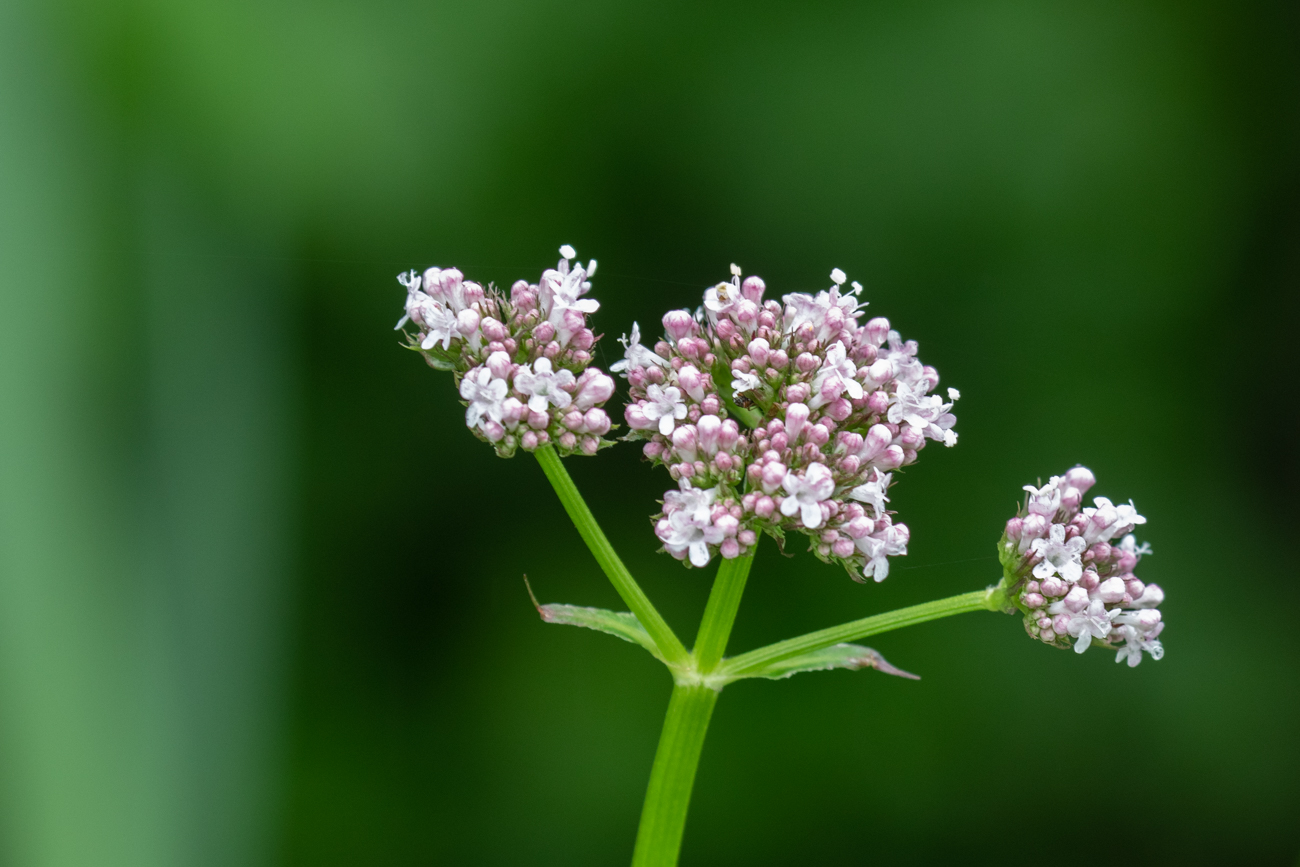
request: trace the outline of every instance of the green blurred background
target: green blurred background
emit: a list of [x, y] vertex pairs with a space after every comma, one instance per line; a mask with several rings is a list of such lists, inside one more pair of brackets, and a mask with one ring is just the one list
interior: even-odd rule
[[[833, 265], [865, 283], [873, 314], [887, 315], [962, 394], [959, 448], [926, 450], [893, 499], [914, 534], [910, 554], [883, 585], [860, 586], [809, 557], [760, 552], [732, 649], [988, 584], [998, 574], [991, 549], [1024, 484], [1083, 461], [1099, 474], [1098, 493], [1138, 503], [1155, 553], [1140, 575], [1167, 588], [1165, 660], [1129, 671], [1096, 651], [1080, 658], [1032, 644], [1014, 619], [975, 614], [881, 637], [873, 644], [922, 682], [840, 672], [732, 686], [719, 703], [698, 779], [683, 864], [1291, 864], [1300, 850], [1300, 634], [1295, 626], [1298, 459], [1295, 329], [1300, 319], [1300, 193], [1295, 3], [479, 3], [5, 0], [0, 12], [0, 855], [11, 865], [601, 865], [626, 863], [670, 681], [642, 650], [595, 633], [540, 624], [519, 579], [527, 571], [543, 601], [619, 606], [530, 457], [501, 462], [465, 431], [449, 380], [397, 347], [402, 268], [457, 264], [476, 280], [535, 279], [564, 242], [597, 259], [606, 365], [621, 331], [689, 303], [737, 262], [781, 292], [824, 288]], [[625, 445], [570, 468], [628, 563], [680, 632], [694, 630], [708, 578], [658, 554], [647, 519], [668, 481]]]

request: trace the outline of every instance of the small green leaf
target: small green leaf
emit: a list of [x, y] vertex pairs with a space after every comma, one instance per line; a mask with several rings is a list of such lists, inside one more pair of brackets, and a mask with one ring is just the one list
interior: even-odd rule
[[756, 672], [745, 676], [772, 679], [784, 679], [801, 672], [838, 669], [859, 670], [865, 668], [873, 668], [884, 673], [919, 680], [918, 676], [899, 669], [887, 662], [884, 657], [872, 648], [851, 644], [837, 644], [830, 647], [775, 662]]
[[596, 608], [554, 603], [543, 605], [539, 603], [525, 576], [525, 582], [532, 601], [543, 622], [580, 626], [613, 635], [631, 643], [640, 645], [658, 659], [666, 662], [655, 643], [637, 617], [630, 612], [618, 612]]

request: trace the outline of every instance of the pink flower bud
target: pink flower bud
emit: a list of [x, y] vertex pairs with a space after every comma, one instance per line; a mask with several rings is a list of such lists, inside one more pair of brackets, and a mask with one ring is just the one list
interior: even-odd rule
[[652, 440], [643, 446], [643, 453], [647, 459], [658, 460], [664, 452], [664, 445], [657, 441]]
[[735, 421], [731, 419], [724, 420], [719, 433], [718, 444], [719, 449], [728, 450], [734, 448], [739, 438], [739, 427]]
[[741, 545], [748, 547], [754, 545], [757, 540], [757, 535], [753, 530], [747, 529], [743, 529], [738, 534], [737, 538]]
[[871, 463], [883, 469], [894, 469], [903, 465], [906, 459], [906, 455], [903, 449], [897, 445], [890, 445], [878, 456]]
[[560, 446], [567, 450], [571, 450], [575, 448], [577, 444], [577, 438], [573, 432], [566, 431], [558, 437], [557, 441]]
[[1021, 596], [1021, 601], [1027, 608], [1034, 609], [1042, 608], [1045, 603], [1044, 597], [1038, 593], [1034, 592], [1026, 593]]
[[578, 380], [578, 387], [574, 395], [573, 404], [579, 410], [586, 410], [604, 403], [614, 394], [615, 383], [612, 378], [595, 368], [588, 368]]
[[1023, 525], [1023, 520], [1018, 517], [1013, 517], [1007, 521], [1005, 529], [1005, 534], [1008, 540], [1013, 541], [1019, 541]]
[[756, 338], [750, 341], [747, 347], [747, 352], [753, 365], [760, 368], [766, 366], [770, 355], [770, 344], [766, 339], [760, 338]]
[[1089, 489], [1095, 485], [1095, 475], [1088, 469], [1082, 466], [1078, 466], [1068, 471], [1064, 477], [1065, 482], [1071, 487], [1079, 489], [1081, 495], [1086, 493]]
[[1060, 614], [1053, 619], [1052, 624], [1054, 631], [1062, 635], [1068, 634], [1068, 629], [1071, 618], [1066, 614]]
[[514, 366], [508, 354], [502, 351], [491, 353], [487, 359], [486, 366], [494, 378], [503, 379], [507, 379], [513, 371]]
[[599, 436], [608, 432], [611, 426], [611, 422], [606, 412], [600, 408], [592, 408], [585, 413], [584, 418], [584, 426], [589, 433]]
[[822, 446], [829, 442], [830, 438], [830, 432], [824, 424], [819, 423], [811, 426], [807, 432], [807, 439], [818, 446]]
[[595, 436], [588, 435], [582, 438], [581, 443], [581, 450], [586, 455], [595, 455], [599, 449], [599, 439]]
[[688, 364], [681, 368], [678, 374], [678, 384], [694, 401], [703, 401], [705, 391], [704, 386], [704, 377], [694, 365]]
[[888, 359], [879, 359], [870, 366], [867, 370], [867, 380], [871, 387], [877, 387], [891, 379], [894, 375], [894, 369], [892, 361]]
[[721, 410], [721, 406], [719, 398], [715, 395], [709, 393], [699, 405], [699, 410], [701, 414], [710, 415], [718, 415]]
[[784, 350], [778, 349], [770, 353], [768, 360], [768, 365], [772, 368], [778, 371], [784, 370], [789, 362], [787, 353]]
[[488, 441], [494, 443], [500, 442], [505, 436], [506, 431], [502, 425], [498, 422], [489, 420], [482, 428], [484, 434]]
[[550, 416], [544, 412], [538, 412], [529, 410], [527, 421], [528, 426], [536, 430], [543, 430], [549, 426], [550, 420]]
[[693, 318], [688, 310], [674, 310], [665, 314], [662, 321], [665, 331], [672, 341], [677, 342], [694, 333], [695, 323]]
[[820, 360], [810, 353], [804, 352], [799, 355], [795, 361], [795, 366], [798, 371], [806, 374], [815, 371], [820, 365]]
[[657, 421], [651, 421], [645, 414], [641, 403], [628, 404], [625, 410], [625, 419], [630, 428], [637, 430], [645, 430], [657, 427]]
[[786, 390], [787, 398], [790, 403], [802, 403], [806, 402], [812, 392], [809, 383], [796, 383], [788, 386]]
[[1063, 596], [1068, 592], [1069, 586], [1065, 581], [1058, 576], [1054, 575], [1044, 580], [1040, 584], [1040, 591], [1045, 597], [1055, 598]]
[[739, 555], [740, 551], [740, 547], [735, 538], [725, 538], [719, 546], [719, 552], [724, 559], [733, 559]]
[[1067, 610], [1076, 613], [1082, 611], [1088, 607], [1089, 603], [1089, 598], [1088, 591], [1084, 588], [1080, 586], [1075, 586], [1067, 594], [1064, 600], [1064, 605]]
[[755, 505], [754, 511], [757, 516], [765, 519], [770, 517], [773, 513], [776, 507], [775, 501], [769, 496], [763, 496], [758, 499]]
[[842, 421], [848, 418], [852, 413], [853, 408], [851, 402], [845, 398], [841, 397], [832, 401], [825, 409], [825, 413], [833, 419], [837, 421]]
[[734, 323], [729, 319], [724, 318], [719, 320], [715, 328], [715, 332], [719, 338], [725, 341], [729, 339], [736, 334], [736, 329]]
[[837, 465], [839, 470], [846, 475], [852, 476], [856, 474], [860, 466], [860, 459], [855, 455], [850, 454], [840, 460]]
[[719, 530], [723, 532], [724, 536], [735, 536], [739, 529], [739, 521], [728, 513], [717, 518], [714, 522], [714, 526]]
[[535, 449], [539, 443], [538, 436], [533, 430], [528, 430], [521, 436], [521, 444], [524, 449], [529, 450]]
[[1099, 585], [1097, 589], [1098, 597], [1104, 602], [1110, 604], [1120, 602], [1126, 593], [1125, 583], [1117, 575], [1106, 580]]
[[475, 310], [471, 308], [460, 311], [457, 317], [457, 330], [462, 334], [467, 336], [475, 332], [478, 328], [481, 318], [480, 314]]
[[671, 437], [674, 449], [678, 455], [686, 460], [694, 461], [697, 444], [696, 429], [693, 425], [678, 425], [673, 431]]
[[760, 302], [765, 291], [765, 283], [759, 276], [750, 276], [745, 279], [741, 286], [741, 293], [744, 298], [756, 304]]
[[1138, 600], [1143, 596], [1145, 589], [1144, 583], [1131, 574], [1128, 574], [1119, 576], [1124, 580], [1126, 592], [1130, 595], [1133, 600]]
[[579, 350], [575, 354], [575, 361], [580, 356], [585, 357], [585, 361], [589, 361], [590, 357], [587, 352], [595, 342], [595, 337], [591, 329], [584, 327], [576, 332], [570, 339], [569, 345], [572, 349]]
[[772, 494], [780, 488], [788, 468], [783, 464], [779, 462], [772, 462], [765, 465], [762, 470], [761, 481], [762, 487], [765, 493]]
[[570, 430], [575, 431], [580, 431], [584, 425], [584, 416], [580, 411], [572, 410], [565, 414], [562, 420], [563, 425]]
[[810, 413], [809, 409], [805, 404], [796, 402], [789, 405], [786, 410], [784, 427], [790, 442], [797, 442]]
[[1100, 579], [1095, 571], [1089, 569], [1084, 572], [1078, 584], [1090, 592], [1096, 590], [1100, 584]]
[[852, 556], [855, 550], [854, 543], [849, 539], [840, 539], [831, 545], [831, 551], [836, 557], [843, 558], [847, 558]]
[[508, 336], [509, 332], [502, 323], [491, 317], [484, 317], [481, 322], [481, 326], [484, 337], [489, 341], [502, 341]]
[[546, 344], [555, 338], [556, 330], [554, 326], [549, 322], [543, 322], [533, 330], [533, 336], [536, 341], [541, 344]]
[[1155, 608], [1162, 604], [1164, 600], [1164, 594], [1161, 588], [1155, 584], [1147, 584], [1141, 596], [1133, 601], [1133, 607], [1142, 609]]
[[871, 519], [865, 516], [859, 516], [850, 521], [845, 528], [848, 535], [854, 539], [859, 539], [868, 535], [874, 531], [875, 527], [875, 522]]
[[757, 325], [760, 309], [754, 302], [747, 299], [741, 299], [734, 307], [732, 314], [736, 323], [747, 332], [751, 333]]
[[722, 421], [715, 415], [707, 415], [701, 417], [697, 425], [699, 449], [705, 454], [711, 456], [717, 453], [718, 447], [718, 442], [722, 427]]

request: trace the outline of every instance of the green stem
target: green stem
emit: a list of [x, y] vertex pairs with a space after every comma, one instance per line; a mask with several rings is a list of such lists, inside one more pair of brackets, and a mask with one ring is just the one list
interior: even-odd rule
[[757, 545], [747, 555], [729, 560], [723, 559], [719, 567], [701, 623], [694, 649], [697, 670], [704, 675], [711, 673], [722, 659], [752, 565]]
[[699, 684], [674, 686], [652, 770], [639, 827], [633, 859], [633, 867], [672, 867], [677, 864], [693, 783], [707, 729], [718, 694], [713, 688]]
[[599, 564], [625, 603], [645, 628], [670, 666], [678, 668], [688, 666], [690, 662], [690, 654], [639, 586], [616, 553], [596, 521], [551, 444], [537, 448], [534, 452], [541, 467], [557, 493], [567, 513]]
[[999, 588], [989, 588], [860, 619], [779, 642], [742, 654], [725, 661], [717, 673], [732, 679], [744, 677], [762, 669], [772, 663], [842, 643], [909, 626], [962, 613], [982, 610], [1003, 611], [1006, 606], [1005, 593]]

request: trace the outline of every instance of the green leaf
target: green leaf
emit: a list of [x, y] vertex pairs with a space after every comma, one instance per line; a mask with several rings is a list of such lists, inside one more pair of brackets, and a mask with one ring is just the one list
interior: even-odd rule
[[649, 634], [635, 615], [630, 612], [619, 612], [596, 608], [554, 603], [543, 605], [539, 603], [525, 577], [525, 581], [531, 599], [542, 620], [547, 623], [574, 625], [603, 632], [641, 646], [661, 661], [665, 661]]
[[838, 644], [818, 650], [775, 662], [747, 676], [771, 679], [783, 679], [802, 672], [839, 669], [858, 670], [865, 668], [873, 668], [884, 673], [919, 680], [918, 676], [899, 669], [887, 662], [881, 654], [871, 648], [852, 644]]

